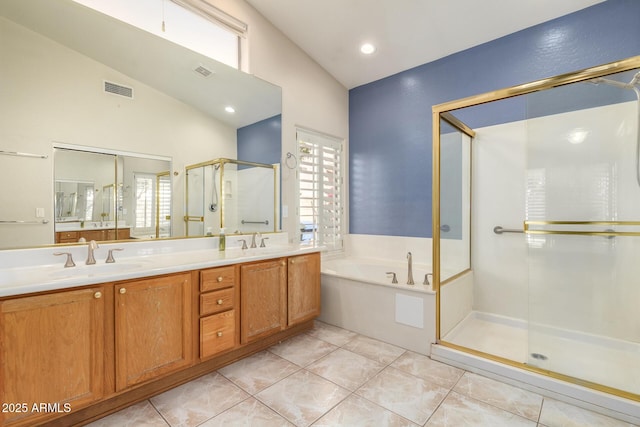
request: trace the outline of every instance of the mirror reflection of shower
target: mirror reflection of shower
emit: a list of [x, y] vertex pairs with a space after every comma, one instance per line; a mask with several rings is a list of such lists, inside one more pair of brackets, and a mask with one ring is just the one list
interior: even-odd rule
[[605, 84], [628, 90], [632, 90], [635, 92], [637, 100], [637, 110], [636, 133], [636, 147], [635, 160], [636, 166], [635, 168], [637, 185], [640, 186], [640, 72], [637, 72], [630, 81], [629, 83], [625, 83], [615, 80], [603, 78], [601, 77], [590, 80], [591, 83], [598, 84]]
[[212, 212], [217, 212], [219, 202], [216, 181], [216, 173], [219, 169], [220, 167], [219, 163], [214, 165], [210, 165], [214, 168], [213, 173], [213, 177], [212, 179], [213, 181], [211, 197], [211, 202], [209, 206], [209, 210]]

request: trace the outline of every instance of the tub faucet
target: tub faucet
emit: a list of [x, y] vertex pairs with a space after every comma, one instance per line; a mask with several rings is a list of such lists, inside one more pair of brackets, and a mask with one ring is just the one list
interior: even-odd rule
[[412, 271], [412, 256], [411, 252], [408, 252], [407, 254], [408, 266], [408, 273], [407, 284], [410, 285], [414, 285], [414, 281]]
[[96, 241], [95, 240], [91, 240], [88, 244], [88, 256], [86, 261], [86, 265], [91, 265], [96, 264], [96, 261], [94, 255], [94, 250], [98, 248], [99, 247]]

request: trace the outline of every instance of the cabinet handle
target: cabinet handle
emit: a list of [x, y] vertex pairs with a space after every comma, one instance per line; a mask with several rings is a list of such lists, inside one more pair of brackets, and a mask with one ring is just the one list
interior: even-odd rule
[[120, 288], [119, 291], [120, 294], [125, 294], [126, 292], [126, 288], [122, 287], [124, 288]]
[[221, 332], [217, 332], [217, 336], [220, 337], [222, 337], [223, 333]]
[[286, 264], [285, 261], [282, 261], [281, 264], [283, 267], [287, 265]]
[[222, 282], [223, 281], [223, 277], [221, 276], [220, 275], [217, 279], [218, 282]]
[[291, 259], [290, 262], [292, 264], [296, 263], [295, 262], [295, 260]]
[[101, 298], [102, 294], [100, 291], [98, 291], [94, 293], [94, 298], [97, 299]]
[[224, 304], [223, 303], [223, 301], [224, 300], [221, 299], [217, 300], [217, 304], [220, 305]]

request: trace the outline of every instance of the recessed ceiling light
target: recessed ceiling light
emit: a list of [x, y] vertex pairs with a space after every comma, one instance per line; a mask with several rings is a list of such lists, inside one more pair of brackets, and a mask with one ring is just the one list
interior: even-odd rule
[[361, 45], [360, 50], [362, 54], [368, 55], [372, 54], [376, 51], [376, 47], [370, 43], [365, 43]]
[[235, 111], [235, 109], [231, 106], [226, 106], [225, 109], [226, 112], [230, 113], [234, 113]]

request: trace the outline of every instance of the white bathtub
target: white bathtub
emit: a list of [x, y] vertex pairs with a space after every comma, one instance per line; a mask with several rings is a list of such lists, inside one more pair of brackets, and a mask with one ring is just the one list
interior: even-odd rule
[[[423, 265], [413, 265], [414, 285], [407, 285], [407, 264], [391, 263], [373, 259], [341, 258], [322, 262], [322, 310], [319, 320], [426, 355], [430, 354], [430, 346], [435, 340], [435, 295], [430, 286], [422, 285], [425, 274], [431, 273], [431, 268]], [[386, 272], [396, 272], [398, 284], [392, 284]]]

